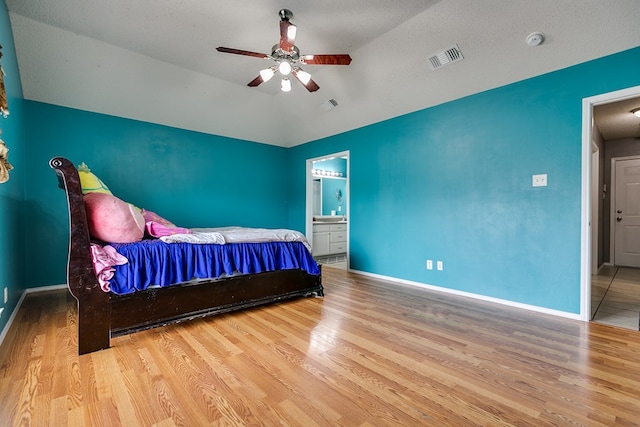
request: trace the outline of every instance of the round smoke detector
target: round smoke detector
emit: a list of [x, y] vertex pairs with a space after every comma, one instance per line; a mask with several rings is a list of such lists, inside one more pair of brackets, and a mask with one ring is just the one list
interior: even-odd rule
[[534, 47], [539, 45], [543, 43], [545, 38], [544, 34], [540, 32], [536, 32], [529, 34], [526, 39], [526, 42], [529, 46]]

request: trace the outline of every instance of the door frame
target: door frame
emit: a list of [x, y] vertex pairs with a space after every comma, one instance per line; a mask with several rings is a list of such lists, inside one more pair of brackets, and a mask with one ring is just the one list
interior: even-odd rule
[[591, 257], [591, 274], [597, 274], [599, 267], [598, 261], [599, 263], [598, 254], [599, 250], [598, 239], [600, 223], [599, 222], [599, 205], [601, 197], [599, 177], [600, 161], [599, 162], [600, 149], [594, 140], [592, 143], [592, 150], [591, 163], [592, 167], [591, 174], [592, 178], [591, 185], [591, 210], [592, 214], [591, 225]]
[[305, 174], [306, 188], [305, 228], [305, 233], [309, 243], [313, 248], [313, 163], [320, 160], [335, 157], [346, 157], [346, 176], [344, 202], [347, 215], [347, 240], [346, 245], [347, 249], [346, 253], [347, 271], [350, 267], [350, 229], [352, 214], [351, 216], [350, 197], [350, 150], [327, 154], [312, 158], [306, 160], [306, 170]]
[[591, 208], [592, 204], [591, 195], [591, 172], [592, 168], [591, 161], [594, 121], [593, 123], [593, 107], [597, 105], [606, 104], [640, 96], [640, 85], [582, 99], [582, 160], [581, 197], [581, 236], [580, 301], [580, 311], [579, 318], [584, 321], [590, 321], [591, 301], [591, 219]]

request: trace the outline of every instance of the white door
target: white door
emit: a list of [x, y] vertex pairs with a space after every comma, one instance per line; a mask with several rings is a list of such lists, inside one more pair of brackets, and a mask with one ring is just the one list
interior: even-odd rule
[[633, 159], [616, 161], [615, 174], [615, 204], [613, 213], [615, 246], [614, 264], [619, 266], [640, 267], [640, 159]]

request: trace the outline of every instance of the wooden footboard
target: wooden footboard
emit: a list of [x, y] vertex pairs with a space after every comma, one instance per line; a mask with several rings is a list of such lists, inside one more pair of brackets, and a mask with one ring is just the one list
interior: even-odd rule
[[195, 318], [213, 315], [302, 296], [323, 296], [321, 276], [310, 275], [301, 270], [285, 270], [187, 283], [164, 288], [151, 289], [126, 295], [118, 295], [102, 291], [93, 269], [90, 251], [90, 239], [84, 202], [78, 172], [70, 161], [61, 157], [51, 158], [50, 165], [57, 173], [59, 185], [67, 195], [70, 229], [67, 281], [69, 290], [76, 300], [78, 309], [78, 353], [83, 354], [110, 347], [110, 337]]

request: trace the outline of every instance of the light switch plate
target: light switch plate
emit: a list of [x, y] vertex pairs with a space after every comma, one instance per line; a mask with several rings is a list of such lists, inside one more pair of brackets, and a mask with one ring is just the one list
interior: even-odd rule
[[532, 186], [535, 187], [540, 187], [547, 186], [547, 174], [538, 174], [532, 176]]

